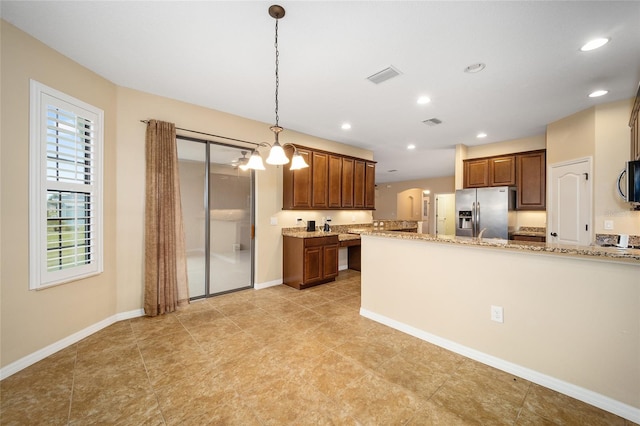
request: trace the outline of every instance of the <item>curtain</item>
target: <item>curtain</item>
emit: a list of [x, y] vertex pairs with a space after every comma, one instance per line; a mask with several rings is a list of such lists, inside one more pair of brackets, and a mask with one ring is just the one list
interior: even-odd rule
[[175, 311], [177, 307], [189, 303], [185, 243], [179, 182], [175, 124], [154, 120], [147, 122], [146, 139], [146, 186], [145, 209], [145, 284], [144, 305], [145, 315], [154, 316]]

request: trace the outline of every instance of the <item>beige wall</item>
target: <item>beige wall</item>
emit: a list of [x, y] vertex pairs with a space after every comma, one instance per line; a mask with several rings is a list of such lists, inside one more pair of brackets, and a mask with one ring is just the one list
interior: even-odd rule
[[535, 136], [481, 145], [469, 146], [468, 145], [466, 158], [468, 159], [495, 156], [530, 151], [544, 149], [546, 148], [546, 138], [544, 134]]
[[[407, 217], [400, 217], [398, 207], [398, 194], [404, 191], [417, 188], [421, 190], [430, 190], [430, 196], [429, 228], [432, 233], [435, 228], [435, 194], [442, 193], [451, 193], [455, 192], [455, 181], [453, 176], [386, 183], [377, 183], [376, 190], [376, 209], [373, 214], [374, 219], [387, 219], [391, 220], [398, 219], [410, 219]], [[400, 206], [401, 210], [404, 207]]]
[[[118, 260], [117, 278], [118, 288], [118, 311], [123, 312], [139, 308], [142, 302], [143, 250], [144, 166], [144, 142], [145, 126], [140, 120], [152, 118], [174, 122], [179, 127], [251, 141], [271, 140], [272, 135], [268, 124], [197, 106], [125, 88], [119, 87], [117, 100], [118, 140], [117, 160], [118, 164], [117, 183], [117, 235], [127, 235], [127, 239], [119, 239], [117, 252]], [[371, 222], [371, 213], [364, 211], [343, 212], [331, 211], [314, 211], [298, 212], [282, 210], [282, 168], [268, 166], [267, 170], [256, 172], [256, 250], [255, 283], [259, 285], [282, 280], [282, 227], [296, 226], [296, 218], [321, 220], [322, 217], [331, 216], [333, 224]], [[281, 142], [293, 141], [297, 144], [372, 160], [372, 152], [287, 130], [281, 134]], [[277, 219], [278, 225], [271, 225], [271, 217]]]
[[[622, 201], [616, 193], [616, 180], [626, 161], [629, 161], [630, 128], [628, 126], [633, 100], [630, 99], [596, 106], [577, 113], [548, 125], [547, 130], [547, 165], [585, 157], [592, 157], [594, 174], [593, 179], [593, 233], [625, 234], [640, 235], [640, 211], [630, 211], [629, 204]], [[613, 220], [614, 230], [604, 230], [604, 220]]]
[[[270, 140], [272, 136], [267, 124], [117, 86], [73, 62], [4, 21], [1, 21], [1, 164], [0, 232], [2, 236], [0, 247], [1, 335], [0, 366], [4, 367], [63, 339], [122, 313], [141, 310], [143, 291], [144, 143], [145, 127], [139, 120], [151, 118], [173, 122], [182, 127], [249, 140]], [[28, 174], [29, 82], [31, 78], [105, 110], [105, 179], [104, 274], [40, 291], [28, 291]], [[282, 226], [295, 226], [297, 218], [311, 219], [331, 215], [334, 224], [371, 222], [371, 211], [335, 212], [282, 212], [282, 173], [280, 168], [268, 167], [267, 171], [256, 173], [256, 283], [276, 282], [282, 278], [281, 231]], [[373, 152], [286, 130], [281, 136], [282, 142], [294, 141], [299, 144], [372, 160]], [[272, 216], [279, 222], [275, 227], [269, 223]]]
[[[2, 236], [0, 247], [2, 253], [0, 278], [1, 298], [1, 338], [0, 359], [3, 366], [116, 314], [116, 175], [116, 88], [113, 84], [62, 56], [4, 21], [0, 21], [1, 29], [1, 173], [0, 177], [1, 199], [0, 225]], [[28, 280], [28, 218], [29, 82], [31, 78], [104, 110], [105, 122], [104, 147], [104, 273], [94, 277], [38, 291], [30, 291]]]
[[[640, 264], [626, 264], [490, 248], [372, 236], [363, 236], [362, 255], [362, 309], [395, 321], [395, 326], [407, 331], [407, 326], [430, 335], [433, 339], [445, 339], [452, 347], [464, 347], [464, 354], [488, 363], [483, 354], [502, 360], [497, 367], [506, 368], [511, 363], [541, 374], [575, 385], [628, 405], [640, 410], [640, 287], [638, 283]], [[504, 324], [490, 321], [490, 308], [493, 304], [504, 308]], [[402, 280], [397, 279], [398, 270], [404, 271]]]
[[[628, 203], [624, 202], [617, 194], [616, 184], [619, 174], [624, 168], [625, 162], [630, 160], [630, 130], [628, 123], [632, 108], [633, 99], [596, 106], [595, 139], [594, 183], [594, 228], [596, 233], [607, 233], [640, 235], [640, 211], [631, 211]], [[604, 220], [612, 220], [614, 225], [613, 230], [604, 230]]]

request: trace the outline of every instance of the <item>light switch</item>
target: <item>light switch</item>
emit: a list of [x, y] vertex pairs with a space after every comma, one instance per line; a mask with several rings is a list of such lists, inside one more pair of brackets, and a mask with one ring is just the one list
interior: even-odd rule
[[276, 218], [275, 216], [270, 218], [270, 225], [278, 225], [278, 221], [277, 216]]
[[607, 230], [613, 230], [614, 226], [613, 224], [613, 220], [604, 220], [604, 229]]

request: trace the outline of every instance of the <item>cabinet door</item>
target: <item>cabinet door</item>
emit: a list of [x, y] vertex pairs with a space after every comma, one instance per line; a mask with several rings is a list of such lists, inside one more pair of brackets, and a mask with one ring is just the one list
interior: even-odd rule
[[323, 278], [324, 269], [323, 258], [324, 246], [317, 246], [315, 247], [309, 247], [304, 249], [304, 265], [303, 284], [304, 284], [320, 280]]
[[489, 174], [488, 159], [484, 158], [482, 159], [464, 160], [464, 171], [463, 175], [464, 179], [464, 188], [476, 188], [489, 186]]
[[546, 150], [516, 155], [517, 165], [517, 209], [522, 210], [545, 210], [546, 206]]
[[312, 155], [312, 208], [328, 208], [328, 153], [313, 152]]
[[338, 261], [339, 245], [337, 244], [330, 245], [324, 246], [323, 258], [323, 278], [332, 278], [338, 276]]
[[490, 186], [516, 186], [516, 163], [515, 156], [511, 156], [499, 157], [489, 159], [489, 180]]
[[329, 155], [328, 172], [328, 208], [342, 208], [342, 198], [341, 194], [342, 186], [342, 158], [334, 155]]
[[307, 150], [298, 149], [298, 153], [303, 157], [305, 161], [310, 167], [294, 171], [288, 170], [288, 167], [283, 167], [283, 209], [307, 209], [311, 208], [311, 180], [313, 165], [311, 159], [311, 152]]
[[365, 204], [365, 173], [366, 165], [365, 161], [359, 160], [355, 160], [354, 165], [354, 208], [364, 208]]
[[346, 208], [350, 208], [354, 207], [354, 160], [349, 158], [342, 158], [342, 168], [341, 191], [341, 199], [342, 207]]
[[367, 162], [366, 164], [365, 177], [365, 208], [370, 209], [374, 209], [375, 205], [375, 164]]

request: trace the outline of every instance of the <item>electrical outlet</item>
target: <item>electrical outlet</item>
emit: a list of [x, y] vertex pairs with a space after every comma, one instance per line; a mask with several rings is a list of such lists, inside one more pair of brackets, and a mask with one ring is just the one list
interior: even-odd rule
[[612, 230], [614, 229], [614, 225], [613, 220], [604, 220], [604, 229], [607, 230]]
[[273, 226], [278, 225], [278, 218], [274, 216], [272, 217], [270, 217], [270, 224]]
[[504, 321], [504, 316], [503, 307], [499, 306], [496, 306], [492, 305], [491, 308], [491, 320], [496, 322], [503, 323]]

